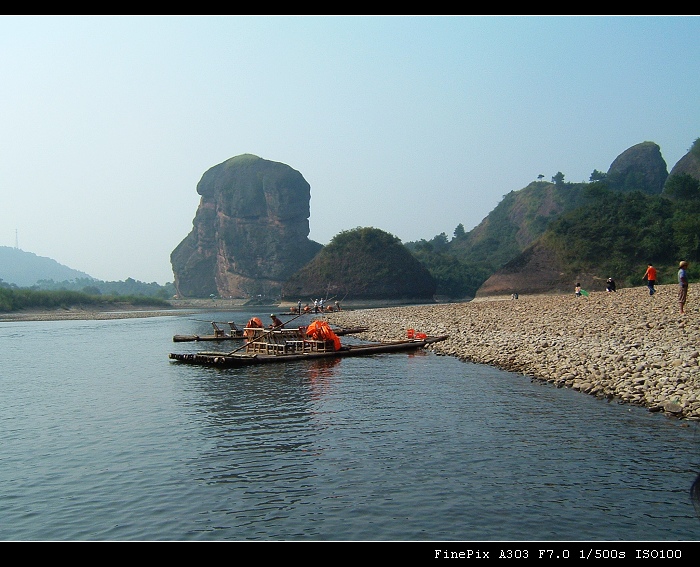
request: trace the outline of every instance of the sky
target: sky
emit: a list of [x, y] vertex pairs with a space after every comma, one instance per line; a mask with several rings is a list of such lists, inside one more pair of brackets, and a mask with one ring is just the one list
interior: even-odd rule
[[252, 154], [299, 170], [311, 187], [309, 238], [324, 245], [342, 231], [374, 226], [408, 243], [445, 233], [450, 240], [459, 224], [470, 232], [512, 191], [522, 189], [542, 175], [547, 182], [560, 171], [571, 182], [588, 181], [593, 169], [606, 172], [618, 154], [643, 141], [657, 142], [670, 171], [700, 135], [700, 17], [692, 16], [99, 16], [0, 16], [0, 246], [15, 246], [106, 281], [173, 282], [170, 253], [190, 232], [199, 201], [196, 185], [208, 169], [240, 154]]

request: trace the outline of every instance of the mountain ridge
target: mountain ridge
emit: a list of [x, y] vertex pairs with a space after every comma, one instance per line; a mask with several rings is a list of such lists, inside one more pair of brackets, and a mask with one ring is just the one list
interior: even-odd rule
[[64, 265], [51, 258], [41, 256], [16, 248], [0, 246], [0, 280], [8, 284], [13, 284], [19, 287], [31, 287], [41, 280], [49, 280], [60, 281], [84, 278], [95, 280], [92, 276]]
[[[451, 242], [443, 233], [428, 241], [409, 242], [404, 244], [428, 269], [437, 283], [436, 295], [454, 300], [491, 295], [550, 291], [561, 292], [571, 287], [570, 279], [582, 279], [589, 285], [600, 285], [608, 275], [621, 274], [620, 270], [611, 269], [609, 274], [598, 273], [569, 250], [563, 255], [562, 240], [566, 234], [560, 222], [556, 238], [551, 232], [552, 223], [596, 201], [630, 207], [639, 192], [645, 199], [667, 199], [654, 204], [662, 210], [669, 202], [671, 181], [700, 180], [700, 137], [675, 165], [669, 174], [658, 145], [652, 142], [643, 142], [630, 147], [615, 158], [606, 174], [593, 170], [590, 183], [568, 183], [560, 172], [552, 178], [552, 182], [534, 181], [519, 190], [511, 190], [481, 222], [469, 232], [458, 226]], [[0, 246], [0, 283], [29, 287], [41, 280], [65, 281], [95, 278], [46, 258], [14, 248]], [[273, 207], [271, 215], [255, 210], [256, 216], [279, 227], [291, 210], [296, 211], [291, 231], [303, 244], [322, 246], [308, 240], [308, 186], [298, 172], [284, 165], [283, 170], [299, 176], [297, 205], [289, 209], [288, 189], [284, 188], [279, 194], [269, 194], [270, 181], [260, 185]], [[202, 179], [206, 181], [215, 173], [227, 173], [231, 165], [265, 160], [246, 154], [209, 169]], [[258, 250], [257, 257], [279, 260], [290, 255], [276, 246]], [[235, 266], [223, 265], [214, 276], [220, 280], [231, 279]], [[691, 224], [684, 227], [686, 239], [700, 239], [700, 229]], [[205, 198], [219, 182], [218, 176], [214, 185], [203, 183], [197, 188]], [[578, 235], [579, 241], [597, 245], [598, 234], [592, 234]], [[688, 189], [676, 189], [676, 195], [693, 204], [682, 191], [692, 195], [695, 190], [691, 184]], [[611, 191], [627, 200], [599, 199], [606, 191]], [[250, 270], [250, 278], [263, 277], [264, 283], [269, 284], [272, 272], [255, 274]], [[654, 217], [645, 212], [647, 222], [672, 222], [664, 216]], [[260, 199], [246, 186], [252, 205], [259, 208]], [[289, 280], [294, 274], [284, 276], [274, 273], [278, 286]], [[230, 216], [220, 214], [216, 217], [225, 220], [230, 233]], [[202, 241], [195, 248], [204, 250], [206, 242]], [[251, 261], [240, 256], [238, 263]], [[654, 238], [663, 240], [663, 231]], [[610, 245], [614, 247], [618, 241], [610, 240]], [[28, 266], [41, 266], [33, 271]], [[691, 252], [687, 259], [696, 259]], [[610, 253], [620, 253], [612, 247]], [[601, 210], [601, 215], [611, 211]]]

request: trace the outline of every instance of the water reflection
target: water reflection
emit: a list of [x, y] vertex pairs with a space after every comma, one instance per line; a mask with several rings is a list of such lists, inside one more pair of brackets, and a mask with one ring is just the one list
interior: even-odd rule
[[[200, 399], [202, 435], [208, 442], [200, 457], [190, 463], [197, 469], [197, 476], [207, 483], [235, 483], [237, 490], [278, 501], [289, 488], [290, 479], [312, 479], [314, 475], [309, 458], [315, 458], [323, 451], [316, 436], [319, 430], [328, 427], [327, 419], [329, 414], [322, 406], [322, 400], [330, 395], [340, 359], [321, 359], [293, 363], [255, 366], [242, 369], [189, 368], [201, 376], [200, 387], [205, 396]], [[265, 482], [265, 491], [255, 490], [255, 482]], [[278, 481], [282, 486], [276, 488]]]
[[329, 394], [333, 385], [333, 381], [338, 375], [336, 371], [341, 359], [320, 359], [312, 362], [308, 367], [308, 379], [310, 384], [311, 400], [317, 402], [322, 398]]

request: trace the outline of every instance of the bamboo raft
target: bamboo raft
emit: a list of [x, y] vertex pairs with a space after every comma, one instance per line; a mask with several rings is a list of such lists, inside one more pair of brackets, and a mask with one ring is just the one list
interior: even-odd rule
[[[226, 323], [231, 327], [228, 331], [219, 327], [216, 322], [210, 322], [214, 328], [214, 335], [182, 335], [178, 334], [173, 336], [173, 342], [193, 342], [216, 341], [241, 340], [245, 339], [245, 329], [240, 329], [232, 322]], [[369, 327], [355, 327], [351, 328], [344, 328], [334, 329], [335, 334], [338, 336], [361, 333], [367, 331]]]
[[179, 363], [227, 368], [273, 363], [292, 362], [325, 358], [339, 358], [418, 350], [431, 344], [445, 340], [448, 335], [393, 341], [342, 346], [339, 350], [335, 348], [333, 341], [325, 340], [317, 341], [294, 337], [285, 338], [281, 333], [285, 331], [272, 331], [269, 340], [250, 342], [245, 345], [245, 352], [229, 352], [169, 353], [169, 359]]

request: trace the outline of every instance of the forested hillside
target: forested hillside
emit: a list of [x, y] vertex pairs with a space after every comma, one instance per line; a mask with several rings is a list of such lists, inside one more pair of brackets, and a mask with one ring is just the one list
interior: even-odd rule
[[[437, 294], [455, 298], [473, 298], [481, 286], [502, 269], [507, 269], [511, 277], [519, 270], [537, 270], [538, 262], [531, 263], [534, 247], [560, 276], [562, 289], [568, 289], [577, 274], [586, 273], [593, 279], [614, 277], [620, 285], [638, 285], [648, 262], [653, 262], [667, 282], [674, 275], [680, 258], [691, 262], [690, 276], [695, 275], [700, 245], [700, 172], [700, 138], [668, 176], [666, 168], [657, 145], [647, 141], [631, 148], [616, 158], [607, 174], [593, 169], [589, 183], [569, 183], [559, 171], [550, 182], [538, 181], [519, 191], [511, 191], [480, 224], [467, 234], [460, 224], [449, 241], [444, 233], [429, 240], [405, 244], [419, 260], [427, 266], [437, 283]], [[525, 273], [531, 283], [537, 274]], [[529, 285], [523, 276], [523, 286]]]
[[350, 299], [432, 299], [436, 290], [435, 281], [429, 272], [401, 243], [395, 236], [375, 228], [359, 228], [349, 231], [344, 231], [335, 236], [330, 243], [321, 250], [314, 259], [290, 278], [283, 288], [283, 297], [292, 300], [320, 297], [327, 298]]
[[430, 271], [437, 283], [437, 294], [453, 298], [472, 298], [480, 286], [493, 273], [518, 255], [543, 234], [549, 223], [563, 213], [586, 203], [585, 184], [564, 183], [561, 173], [554, 182], [535, 181], [520, 191], [510, 191], [490, 214], [475, 228], [467, 234], [461, 224], [457, 227], [451, 240], [443, 233], [428, 241], [409, 242], [405, 244]]
[[577, 272], [594, 270], [602, 278], [612, 276], [623, 286], [639, 285], [647, 263], [652, 262], [658, 269], [660, 283], [674, 283], [680, 260], [690, 261], [690, 278], [700, 275], [698, 264], [700, 260], [700, 181], [686, 174], [671, 176], [661, 195], [647, 195], [640, 192], [618, 193], [607, 189], [604, 182], [593, 183], [587, 190], [590, 197], [590, 204], [570, 212], [553, 221], [542, 237], [543, 242], [556, 253], [567, 273], [574, 277]]

